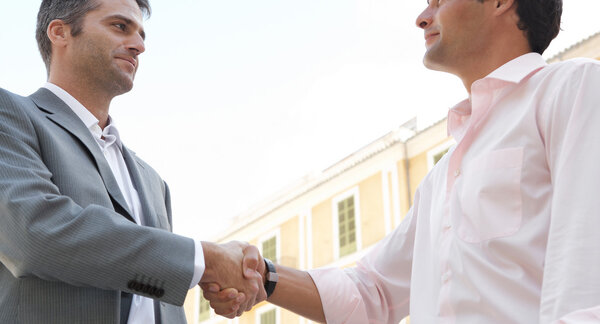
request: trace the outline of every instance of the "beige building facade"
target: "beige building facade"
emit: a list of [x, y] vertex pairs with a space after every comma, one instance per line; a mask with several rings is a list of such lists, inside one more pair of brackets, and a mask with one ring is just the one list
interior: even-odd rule
[[[412, 204], [412, 199], [420, 182], [434, 165], [455, 141], [447, 135], [446, 118], [418, 131], [415, 119], [371, 143], [318, 174], [310, 175], [251, 210], [237, 217], [233, 227], [219, 237], [219, 243], [234, 240], [246, 241], [257, 246], [263, 255], [280, 264], [300, 269], [308, 269], [327, 266], [344, 267], [351, 266], [400, 223]], [[192, 289], [189, 293], [185, 306], [189, 324], [308, 324], [312, 322], [288, 311], [263, 302], [241, 317], [231, 320], [215, 315], [201, 296], [200, 289]], [[600, 32], [560, 53], [548, 61], [553, 62], [580, 56], [600, 59]]]

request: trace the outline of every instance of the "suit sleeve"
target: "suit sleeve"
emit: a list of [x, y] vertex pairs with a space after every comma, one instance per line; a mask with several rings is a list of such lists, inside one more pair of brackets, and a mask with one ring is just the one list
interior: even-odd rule
[[36, 278], [82, 287], [93, 287], [105, 290], [119, 290], [148, 296], [169, 303], [179, 305], [183, 304], [193, 273], [194, 241], [163, 230], [136, 225], [111, 209], [97, 205], [80, 206], [67, 196], [62, 195], [59, 189], [52, 181], [52, 174], [43, 162], [40, 153], [38, 136], [29, 117], [21, 107], [28, 104], [27, 99], [7, 93], [0, 88], [0, 262], [16, 278]]

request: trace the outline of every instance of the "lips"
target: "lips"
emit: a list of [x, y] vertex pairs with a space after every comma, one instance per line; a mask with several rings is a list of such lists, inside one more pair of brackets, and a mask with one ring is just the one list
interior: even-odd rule
[[119, 59], [129, 62], [132, 66], [135, 69], [137, 65], [137, 61], [132, 57], [125, 57], [121, 56], [116, 58]]
[[439, 33], [437, 32], [433, 32], [431, 33], [427, 33], [425, 34], [425, 38], [426, 42], [435, 37], [439, 35]]

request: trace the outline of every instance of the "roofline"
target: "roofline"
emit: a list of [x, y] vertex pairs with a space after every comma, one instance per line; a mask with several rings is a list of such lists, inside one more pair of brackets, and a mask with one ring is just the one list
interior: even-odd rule
[[266, 216], [283, 207], [298, 198], [312, 191], [342, 174], [375, 156], [380, 153], [397, 144], [406, 144], [417, 136], [445, 121], [447, 117], [444, 117], [421, 130], [414, 132], [409, 136], [403, 138], [401, 133], [407, 130], [401, 127], [389, 132], [375, 140], [315, 175], [311, 173], [296, 181], [297, 185], [293, 185], [281, 192], [275, 194], [252, 207], [249, 208], [247, 212], [243, 212], [237, 215], [232, 221], [232, 226], [224, 233], [215, 238], [216, 242], [239, 231], [249, 224]]

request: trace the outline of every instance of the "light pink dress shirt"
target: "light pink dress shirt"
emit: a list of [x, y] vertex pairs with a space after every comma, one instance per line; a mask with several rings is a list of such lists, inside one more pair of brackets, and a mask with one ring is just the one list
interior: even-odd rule
[[476, 324], [483, 323], [600, 323], [600, 62], [580, 59], [547, 65], [540, 55], [530, 52], [507, 63], [473, 85], [470, 98], [456, 105], [448, 113], [448, 131], [458, 142], [423, 180], [416, 193], [414, 203], [403, 222], [360, 261], [356, 267], [344, 270], [328, 268], [309, 271], [319, 290], [328, 323], [397, 323], [408, 314], [414, 324], [443, 323]]

